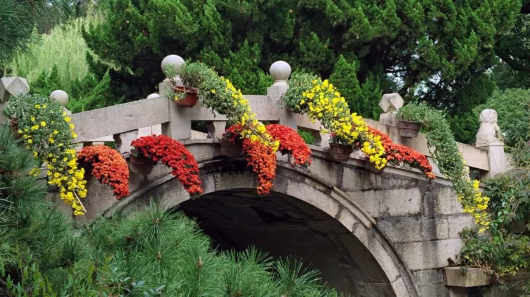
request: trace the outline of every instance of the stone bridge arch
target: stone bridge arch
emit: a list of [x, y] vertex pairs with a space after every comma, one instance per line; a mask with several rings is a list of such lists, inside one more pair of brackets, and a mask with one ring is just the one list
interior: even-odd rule
[[[332, 286], [346, 293], [352, 293], [357, 296], [419, 296], [412, 274], [389, 240], [377, 226], [373, 218], [339, 188], [314, 175], [309, 171], [293, 168], [286, 158], [278, 163], [276, 180], [270, 195], [260, 197], [255, 194], [256, 176], [246, 168], [246, 160], [204, 159], [199, 161], [205, 193], [199, 198], [191, 200], [177, 179], [167, 172], [158, 174], [156, 178], [140, 182], [141, 186], [128, 197], [103, 210], [103, 214], [108, 216], [116, 212], [126, 213], [134, 209], [140, 208], [149, 203], [152, 196], [167, 210], [177, 209], [197, 218], [202, 228], [222, 246], [223, 240], [231, 242], [231, 248], [245, 248], [250, 244], [255, 245], [274, 256], [287, 256], [291, 254], [321, 271], [324, 278]], [[219, 234], [219, 230], [212, 230], [212, 226], [218, 225], [216, 229], [223, 229], [228, 220], [221, 218], [212, 218], [214, 209], [222, 209], [230, 212], [239, 228], [224, 230], [225, 234]], [[254, 220], [264, 216], [273, 217], [264, 228], [270, 228], [260, 234]], [[245, 236], [238, 239], [233, 236], [242, 230], [247, 232]], [[283, 218], [288, 224], [279, 224], [274, 218]], [[88, 207], [92, 207], [92, 202], [87, 201]], [[253, 232], [259, 232], [254, 236], [248, 236]], [[100, 191], [104, 188], [94, 184]], [[291, 240], [288, 234], [294, 232]], [[282, 248], [271, 251], [276, 246]], [[261, 242], [255, 242], [251, 238], [257, 239]], [[272, 244], [264, 246], [268, 242]]]

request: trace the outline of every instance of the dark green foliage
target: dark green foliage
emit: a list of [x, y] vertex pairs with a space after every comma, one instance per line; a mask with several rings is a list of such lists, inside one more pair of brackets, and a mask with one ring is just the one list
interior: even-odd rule
[[481, 111], [485, 109], [493, 109], [497, 111], [498, 119], [498, 124], [504, 136], [506, 146], [514, 147], [519, 141], [527, 141], [530, 139], [529, 135], [530, 127], [530, 91], [523, 89], [507, 89], [503, 91], [495, 91], [489, 100], [485, 104], [478, 106], [475, 110], [474, 119], [478, 119]]
[[[362, 98], [360, 106], [351, 108], [368, 117], [376, 117], [378, 110], [374, 105], [380, 98], [380, 94], [395, 91], [413, 96], [419, 94], [435, 106], [451, 108], [456, 104], [465, 113], [477, 105], [476, 100], [467, 98], [481, 90], [485, 93], [491, 88], [474, 88], [475, 79], [496, 62], [494, 48], [499, 37], [511, 29], [521, 2], [514, 0], [495, 0], [488, 2], [474, 0], [465, 3], [449, 0], [438, 2], [427, 0], [377, 2], [372, 0], [267, 1], [173, 0], [111, 0], [106, 13], [106, 22], [91, 29], [84, 36], [90, 48], [100, 57], [117, 66], [119, 70], [111, 70], [112, 92], [129, 100], [139, 99], [153, 92], [163, 77], [159, 62], [168, 54], [178, 54], [185, 58], [202, 61], [233, 80], [235, 85], [247, 92], [263, 93], [265, 85], [258, 77], [276, 60], [287, 60], [294, 69], [304, 69], [328, 79], [333, 73], [334, 65], [344, 82], [338, 82], [352, 105], [354, 100]], [[101, 78], [106, 69], [94, 62], [91, 67]], [[397, 77], [402, 79], [399, 86], [386, 83]], [[419, 84], [424, 86], [424, 92], [416, 92]], [[353, 83], [351, 89], [347, 88], [347, 82]]]
[[274, 261], [254, 248], [241, 252], [221, 253], [211, 249], [210, 239], [199, 230], [195, 222], [181, 214], [165, 212], [154, 203], [145, 209], [125, 216], [117, 215], [109, 219], [103, 218], [90, 225], [76, 229], [52, 203], [45, 200], [46, 186], [45, 181], [27, 175], [34, 163], [32, 153], [21, 148], [8, 127], [2, 126], [0, 130], [0, 293], [8, 291], [13, 296], [197, 296], [280, 296], [305, 297], [338, 296], [335, 292], [322, 285], [316, 271], [302, 271], [302, 264], [295, 261]]
[[31, 41], [33, 30], [37, 28], [41, 32], [47, 32], [55, 25], [67, 19], [72, 13], [72, 3], [79, 0], [2, 0], [0, 7], [0, 38], [0, 70], [4, 62], [7, 62], [16, 52], [25, 50]]
[[313, 136], [310, 132], [302, 130], [297, 130], [298, 134], [303, 138], [305, 143], [308, 144], [314, 144], [315, 141]]
[[[497, 277], [513, 274], [530, 265], [530, 251], [529, 247], [530, 241], [530, 194], [527, 190], [530, 186], [530, 145], [520, 142], [513, 151], [515, 169], [485, 181], [486, 187], [484, 194], [491, 199], [488, 208], [491, 218], [489, 236], [479, 236], [475, 229], [466, 230], [462, 235], [465, 240], [465, 244], [462, 250], [462, 255], [466, 263], [470, 265], [477, 265], [491, 268]], [[518, 292], [518, 296], [529, 296], [530, 290], [530, 283], [526, 282], [523, 292]], [[507, 283], [509, 287], [519, 284]]]
[[31, 91], [35, 94], [49, 94], [55, 90], [60, 89], [66, 91], [69, 95], [69, 103], [67, 108], [73, 112], [80, 112], [94, 109], [101, 108], [121, 102], [121, 99], [117, 99], [111, 96], [109, 89], [111, 84], [109, 72], [107, 71], [104, 75], [101, 80], [97, 80], [93, 75], [88, 75], [82, 80], [76, 80], [70, 81], [70, 84], [65, 86], [59, 83], [59, 77], [57, 68], [55, 65], [48, 76], [45, 71], [40, 75], [38, 79], [31, 84]]

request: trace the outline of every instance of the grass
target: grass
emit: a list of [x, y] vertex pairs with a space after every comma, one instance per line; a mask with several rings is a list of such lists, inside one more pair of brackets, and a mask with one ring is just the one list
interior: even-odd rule
[[86, 53], [89, 49], [82, 37], [81, 31], [83, 27], [87, 28], [90, 23], [95, 24], [101, 21], [102, 17], [95, 14], [92, 14], [87, 17], [76, 19], [66, 24], [56, 27], [48, 34], [43, 34], [38, 37], [40, 40], [31, 46], [28, 52], [17, 55], [9, 66], [8, 73], [3, 74], [7, 76], [18, 76], [25, 77], [30, 84], [38, 78], [44, 70], [48, 76], [54, 65], [57, 65], [59, 77], [59, 81], [62, 86], [67, 86], [71, 81], [82, 80], [88, 75], [92, 75], [86, 60]]

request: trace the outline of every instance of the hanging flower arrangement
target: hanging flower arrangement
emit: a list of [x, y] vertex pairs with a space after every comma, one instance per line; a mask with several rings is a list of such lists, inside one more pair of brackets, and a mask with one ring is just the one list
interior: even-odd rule
[[[39, 165], [46, 163], [48, 180], [49, 185], [58, 186], [61, 199], [67, 204], [72, 206], [74, 215], [83, 215], [86, 211], [80, 199], [86, 197], [87, 193], [84, 178], [84, 169], [77, 166], [77, 159], [74, 147], [74, 140], [77, 136], [74, 131], [74, 126], [64, 110], [59, 104], [52, 102], [45, 96], [24, 94], [10, 98], [3, 112], [11, 121], [17, 124], [17, 134], [21, 135], [27, 149], [33, 150], [34, 157]], [[35, 175], [40, 174], [40, 166], [36, 166], [29, 174]]]
[[110, 185], [114, 189], [114, 193], [117, 199], [120, 199], [129, 195], [128, 183], [129, 177], [129, 172], [127, 162], [119, 152], [107, 146], [100, 146], [91, 146], [85, 147], [79, 152], [77, 156], [79, 167], [83, 168], [101, 183]]
[[283, 125], [275, 124], [271, 124], [266, 126], [268, 132], [275, 140], [279, 141], [279, 150], [284, 154], [288, 153], [292, 155], [294, 159], [293, 167], [296, 164], [304, 167], [308, 167], [312, 162], [311, 156], [312, 152], [305, 142], [303, 138], [295, 131], [289, 127]]
[[[229, 80], [223, 77], [219, 77], [215, 71], [201, 63], [190, 63], [185, 65], [181, 75], [182, 80], [185, 86], [198, 89], [202, 99], [202, 104], [207, 107], [215, 114], [217, 113], [225, 115], [230, 123], [240, 125], [234, 127], [238, 132], [229, 135], [225, 134], [225, 138], [230, 138], [232, 143], [236, 143], [235, 137], [239, 137], [242, 140], [236, 141], [242, 143], [244, 152], [248, 155], [247, 159], [248, 163], [258, 175], [258, 179], [259, 185], [257, 189], [258, 194], [268, 194], [272, 186], [275, 175], [276, 163], [276, 152], [279, 146], [279, 142], [275, 140], [272, 136], [268, 134], [265, 125], [257, 120], [255, 115], [251, 110], [248, 101], [242, 94], [240, 90], [235, 88]], [[193, 71], [188, 71], [185, 69], [193, 69]]]
[[425, 155], [420, 153], [409, 147], [403, 145], [395, 144], [388, 135], [374, 128], [369, 127], [369, 132], [374, 135], [379, 136], [385, 150], [385, 156], [388, 161], [389, 162], [395, 165], [399, 165], [400, 163], [404, 163], [408, 165], [413, 168], [419, 169], [423, 173], [427, 179], [431, 180], [436, 178], [435, 174], [432, 171], [432, 167]]
[[153, 135], [139, 138], [130, 142], [134, 149], [132, 153], [142, 157], [146, 157], [150, 159], [154, 162], [160, 161], [172, 169], [172, 174], [177, 177], [188, 193], [192, 196], [196, 196], [202, 194], [201, 181], [199, 177], [199, 172], [198, 165], [193, 155], [186, 148], [183, 144], [165, 135]]
[[294, 74], [289, 84], [295, 84], [297, 88], [289, 89], [282, 100], [284, 105], [302, 114], [306, 114], [313, 120], [320, 120], [324, 128], [322, 132], [331, 132], [333, 136], [331, 139], [332, 143], [340, 144], [347, 147], [352, 146], [360, 150], [369, 158], [370, 162], [374, 164], [376, 169], [382, 169], [387, 165], [387, 160], [384, 156], [385, 150], [379, 136], [370, 133], [367, 126], [362, 117], [350, 112], [349, 108], [345, 100], [334, 86], [326, 80], [322, 81], [313, 75], [301, 73], [299, 74]]

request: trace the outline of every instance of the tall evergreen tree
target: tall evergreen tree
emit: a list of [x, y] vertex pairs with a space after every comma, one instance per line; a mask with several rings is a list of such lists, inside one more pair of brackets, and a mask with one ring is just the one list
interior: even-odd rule
[[[436, 106], [451, 108], [455, 104], [467, 107], [469, 98], [454, 95], [461, 90], [466, 89], [462, 94], [468, 94], [474, 79], [494, 64], [496, 58], [494, 50], [498, 39], [512, 28], [521, 3], [516, 0], [469, 1], [395, 0], [380, 2], [372, 0], [319, 0], [255, 1], [217, 0], [110, 0], [106, 22], [89, 30], [83, 37], [98, 56], [115, 64], [118, 68], [110, 73], [114, 92], [131, 100], [142, 97], [153, 91], [163, 77], [159, 63], [167, 54], [178, 54], [184, 57], [203, 61], [234, 80], [244, 82], [243, 89], [256, 91], [256, 79], [245, 77], [242, 71], [252, 71], [252, 64], [266, 71], [274, 60], [287, 60], [294, 69], [303, 68], [329, 78], [342, 54], [345, 60], [356, 65], [356, 79], [367, 94], [396, 91], [401, 94], [424, 98]], [[400, 78], [401, 84], [398, 89], [390, 89], [385, 82], [388, 75]], [[226, 61], [235, 64], [226, 68]], [[417, 92], [420, 84], [425, 91]], [[101, 68], [94, 63], [94, 69]], [[435, 83], [428, 82], [435, 77]], [[247, 50], [247, 43], [252, 55]]]

